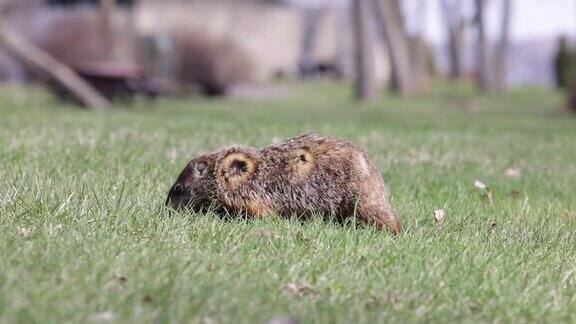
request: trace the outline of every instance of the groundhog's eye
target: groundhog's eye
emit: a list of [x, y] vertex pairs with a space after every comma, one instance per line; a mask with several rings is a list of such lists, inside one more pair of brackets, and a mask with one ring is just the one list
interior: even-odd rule
[[247, 165], [246, 161], [239, 160], [235, 160], [231, 163], [230, 167], [230, 171], [231, 170], [234, 172], [239, 172], [243, 173], [247, 171]]
[[302, 153], [299, 157], [299, 158], [301, 162], [306, 162], [307, 160], [305, 155], [303, 154]]
[[198, 161], [195, 165], [195, 171], [200, 175], [204, 175], [205, 171], [206, 172], [208, 164], [204, 161]]

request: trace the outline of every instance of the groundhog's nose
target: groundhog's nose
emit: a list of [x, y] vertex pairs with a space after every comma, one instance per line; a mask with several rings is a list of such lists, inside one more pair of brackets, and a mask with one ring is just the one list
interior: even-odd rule
[[173, 185], [169, 192], [169, 196], [172, 197], [180, 196], [184, 194], [188, 191], [189, 187], [181, 184], [179, 183], [175, 183], [177, 184]]
[[181, 194], [185, 191], [185, 187], [181, 184], [177, 183], [172, 187], [171, 192], [173, 194]]
[[169, 191], [168, 196], [165, 202], [165, 206], [169, 205], [172, 199], [180, 196], [184, 194], [188, 189], [187, 187], [179, 183], [174, 184]]

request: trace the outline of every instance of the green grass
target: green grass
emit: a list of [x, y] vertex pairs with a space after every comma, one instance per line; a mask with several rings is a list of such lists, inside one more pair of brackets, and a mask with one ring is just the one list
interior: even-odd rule
[[[545, 90], [525, 89], [494, 97], [474, 97], [471, 89], [439, 85], [428, 95], [408, 100], [387, 96], [373, 104], [359, 106], [351, 101], [347, 88], [326, 84], [293, 86], [293, 97], [267, 101], [186, 99], [162, 100], [152, 105], [123, 106], [106, 113], [90, 113], [57, 103], [39, 92], [18, 103], [13, 103], [13, 92], [0, 89], [0, 323], [109, 321], [116, 322], [260, 322], [285, 314], [303, 322], [540, 322], [576, 322], [576, 121], [556, 112], [563, 98]], [[396, 237], [370, 229], [315, 220], [303, 223], [272, 217], [254, 221], [222, 221], [211, 215], [176, 214], [171, 216], [162, 208], [166, 192], [189, 157], [201, 151], [236, 143], [262, 147], [277, 139], [309, 131], [349, 138], [367, 149], [389, 185], [393, 206], [404, 220], [405, 230]], [[491, 205], [473, 184], [476, 179], [488, 184], [493, 197]], [[442, 208], [447, 212], [443, 226], [437, 226], [432, 211]], [[508, 168], [521, 170], [518, 179], [504, 176]]]

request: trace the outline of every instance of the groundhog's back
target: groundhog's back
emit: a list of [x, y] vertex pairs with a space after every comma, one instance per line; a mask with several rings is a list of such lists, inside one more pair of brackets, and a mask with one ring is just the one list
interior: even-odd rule
[[342, 219], [358, 213], [360, 205], [380, 210], [391, 215], [386, 189], [377, 170], [374, 168], [365, 151], [345, 140], [311, 134], [305, 134], [267, 147], [260, 151], [260, 159], [254, 180], [239, 193], [246, 197], [249, 192], [254, 199], [248, 199], [247, 210], [257, 215], [272, 212], [277, 212], [285, 216], [304, 216], [316, 213], [333, 215]]

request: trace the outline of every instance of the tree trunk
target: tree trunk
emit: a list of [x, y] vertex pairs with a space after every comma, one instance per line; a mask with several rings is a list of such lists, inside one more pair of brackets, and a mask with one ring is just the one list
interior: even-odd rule
[[449, 48], [450, 70], [450, 74], [449, 74], [452, 79], [463, 79], [465, 70], [464, 65], [464, 39], [465, 35], [464, 30], [464, 22], [462, 21], [458, 26], [454, 26], [449, 32], [449, 40], [448, 44]]
[[374, 9], [378, 27], [381, 36], [386, 45], [390, 63], [392, 80], [391, 84], [392, 90], [404, 96], [413, 94], [415, 90], [413, 79], [413, 74], [410, 62], [410, 58], [408, 38], [403, 27], [403, 23], [397, 0], [373, 0]]
[[420, 36], [415, 36], [410, 39], [410, 47], [411, 61], [413, 72], [413, 79], [415, 91], [420, 92], [424, 92], [428, 91], [430, 86], [429, 55], [429, 49], [427, 44], [425, 40]]
[[453, 79], [462, 79], [465, 71], [464, 64], [465, 30], [465, 23], [460, 0], [453, 1], [447, 0], [442, 0], [441, 7], [446, 30], [448, 50], [447, 50], [449, 62], [449, 76]]
[[486, 0], [475, 0], [475, 21], [477, 33], [477, 57], [476, 62], [477, 66], [476, 71], [477, 77], [476, 75], [477, 84], [480, 90], [486, 93], [492, 92], [493, 86], [491, 81], [490, 57], [486, 34], [485, 21], [485, 14]]
[[375, 98], [374, 75], [374, 55], [373, 36], [371, 32], [371, 22], [369, 12], [369, 0], [353, 0], [351, 8], [354, 37], [354, 65], [355, 69], [354, 82], [354, 94], [356, 99], [361, 100], [368, 100]]
[[[576, 75], [571, 75], [569, 76], [572, 80], [571, 84], [568, 84], [569, 88], [567, 92], [567, 101], [566, 103], [568, 111], [574, 114], [576, 114], [576, 82], [573, 81], [576, 80]], [[575, 69], [571, 69], [571, 73], [576, 73]], [[566, 64], [574, 64], [573, 62], [569, 62]], [[573, 61], [574, 57], [568, 59], [568, 60], [572, 59]], [[576, 21], [576, 19], [573, 20]], [[575, 3], [576, 5], [576, 0]]]
[[350, 31], [351, 23], [350, 11], [349, 7], [346, 7], [337, 9], [336, 14], [336, 18], [334, 24], [334, 32], [336, 39], [336, 45], [335, 64], [337, 71], [337, 78], [340, 79], [352, 76], [352, 61], [349, 56], [349, 50], [351, 47], [351, 43], [352, 39]]
[[[408, 37], [409, 43], [409, 49], [412, 68], [414, 87], [416, 92], [425, 92], [429, 90], [431, 69], [430, 64], [431, 64], [430, 60], [432, 59], [429, 47], [423, 35], [426, 26], [427, 0], [418, 0], [414, 9], [416, 19], [422, 25], [414, 26], [413, 33], [415, 34], [411, 37]], [[399, 6], [397, 9], [400, 10]]]
[[319, 21], [322, 12], [318, 9], [305, 9], [302, 16], [303, 21], [302, 36], [301, 50], [299, 66], [300, 70], [300, 78], [307, 78], [310, 74], [314, 64], [314, 51], [316, 45]]
[[496, 50], [494, 70], [494, 77], [495, 75], [494, 85], [496, 91], [504, 91], [506, 88], [507, 66], [507, 58], [509, 46], [510, 25], [512, 0], [501, 0], [503, 1], [501, 30], [500, 39]]
[[576, 114], [576, 85], [573, 85], [571, 89], [568, 93], [567, 95], [568, 99], [567, 104], [568, 111], [574, 114]]
[[96, 110], [104, 109], [110, 105], [107, 99], [101, 96], [92, 86], [87, 83], [72, 70], [30, 42], [11, 31], [0, 16], [0, 44], [11, 56], [29, 66], [33, 70], [46, 75], [54, 82], [76, 99], [83, 105], [88, 108]]

